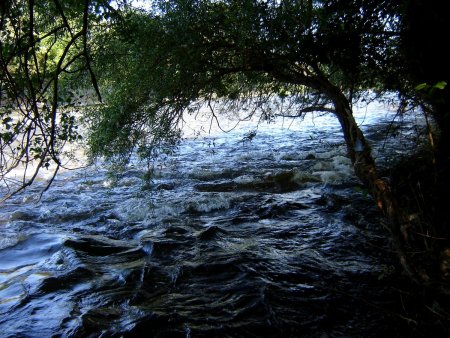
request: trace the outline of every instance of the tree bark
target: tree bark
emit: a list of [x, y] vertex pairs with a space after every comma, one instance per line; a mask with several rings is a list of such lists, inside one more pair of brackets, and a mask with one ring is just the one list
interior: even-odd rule
[[346, 144], [348, 156], [351, 160], [356, 175], [367, 188], [374, 199], [377, 207], [384, 214], [388, 221], [388, 229], [390, 232], [394, 247], [398, 254], [401, 264], [411, 279], [418, 283], [428, 282], [429, 278], [424, 272], [419, 272], [416, 265], [413, 264], [411, 258], [407, 253], [406, 248], [408, 241], [408, 230], [409, 222], [406, 216], [399, 207], [390, 185], [389, 182], [379, 176], [372, 154], [370, 146], [356, 122], [349, 101], [340, 89], [331, 83], [318, 67], [311, 66], [311, 71], [307, 67], [301, 72], [297, 72], [294, 74], [284, 71], [286, 67], [278, 65], [273, 73], [276, 78], [284, 82], [306, 86], [316, 90], [326, 95], [332, 102], [334, 106], [334, 113], [338, 120], [341, 126]]
[[389, 230], [391, 234], [394, 246], [399, 256], [400, 261], [403, 267], [413, 280], [417, 282], [421, 281], [425, 281], [429, 278], [424, 273], [420, 274], [412, 263], [405, 249], [408, 237], [407, 232], [408, 224], [407, 219], [399, 208], [395, 197], [392, 192], [389, 182], [379, 176], [375, 162], [372, 156], [371, 148], [354, 118], [349, 102], [343, 93], [329, 82], [326, 87], [326, 91], [332, 100], [335, 108], [335, 114], [339, 121], [342, 129], [347, 148], [347, 152], [352, 162], [354, 169], [356, 175], [368, 189], [375, 201], [377, 208], [380, 209], [389, 221]]

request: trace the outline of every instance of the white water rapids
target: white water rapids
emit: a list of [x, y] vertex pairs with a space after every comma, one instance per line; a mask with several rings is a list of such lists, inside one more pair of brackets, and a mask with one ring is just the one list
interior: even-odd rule
[[[216, 130], [198, 137], [188, 133], [175, 154], [159, 162], [150, 188], [142, 185], [143, 168], [135, 161], [117, 181], [111, 181], [101, 167], [62, 172], [39, 200], [44, 180], [0, 205], [0, 337], [87, 336], [91, 337], [130, 336], [186, 337], [237, 336], [376, 336], [388, 331], [396, 320], [381, 309], [391, 307], [392, 291], [388, 278], [395, 269], [395, 254], [391, 256], [380, 216], [354, 176], [338, 123], [331, 115], [300, 121], [278, 120], [270, 124], [243, 123], [227, 134]], [[394, 115], [386, 106], [374, 105], [356, 112], [356, 118], [374, 145], [374, 154], [383, 165], [415, 146], [411, 143], [385, 135]], [[406, 124], [398, 130], [413, 137], [413, 124]], [[244, 138], [257, 130], [251, 141]]]

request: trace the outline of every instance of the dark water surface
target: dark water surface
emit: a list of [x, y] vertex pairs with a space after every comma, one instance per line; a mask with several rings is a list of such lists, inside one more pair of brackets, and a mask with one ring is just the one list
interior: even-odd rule
[[[39, 201], [38, 185], [0, 206], [0, 337], [118, 337], [122, 336], [149, 337], [328, 337], [375, 337], [385, 334], [401, 336], [408, 324], [397, 312], [401, 297], [395, 286], [396, 259], [387, 241], [382, 219], [354, 177], [350, 162], [345, 156], [345, 149], [339, 127], [331, 117], [301, 123], [262, 125], [251, 142], [240, 142], [256, 126], [245, 124], [229, 133], [184, 140], [177, 154], [158, 164], [151, 189], [143, 189], [139, 181], [144, 172], [137, 163], [115, 182], [110, 182], [104, 171], [91, 169], [61, 174]], [[393, 116], [382, 110], [376, 110], [372, 117], [359, 116], [362, 125], [377, 124], [366, 131], [371, 139], [384, 142], [384, 130]], [[375, 148], [375, 154], [385, 162], [407, 148], [387, 142], [384, 148]]]

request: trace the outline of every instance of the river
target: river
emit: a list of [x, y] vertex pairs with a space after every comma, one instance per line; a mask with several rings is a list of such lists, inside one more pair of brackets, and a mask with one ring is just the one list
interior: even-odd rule
[[[276, 121], [270, 124], [243, 123], [228, 133], [215, 132], [201, 137], [185, 137], [174, 155], [163, 159], [157, 164], [151, 184], [144, 186], [140, 182], [144, 171], [138, 162], [133, 162], [117, 180], [112, 180], [101, 166], [65, 172], [58, 176], [49, 190], [39, 199], [44, 182], [40, 182], [0, 205], [0, 337], [259, 337], [340, 337], [394, 335], [402, 336], [407, 325], [402, 316], [397, 284], [400, 272], [380, 215], [354, 176], [350, 162], [347, 158], [340, 127], [332, 116], [325, 116], [296, 121]], [[379, 103], [357, 113], [357, 118], [370, 141], [374, 141], [374, 153], [382, 166], [415, 145], [386, 135], [386, 131], [395, 113]], [[405, 135], [414, 135], [412, 124], [406, 124], [399, 130]]]

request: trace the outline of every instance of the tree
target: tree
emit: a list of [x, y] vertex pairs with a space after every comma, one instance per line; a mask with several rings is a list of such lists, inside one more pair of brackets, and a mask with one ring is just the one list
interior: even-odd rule
[[[370, 147], [352, 115], [352, 101], [366, 89], [375, 87], [399, 37], [394, 7], [387, 2], [373, 1], [355, 1], [344, 6], [338, 1], [182, 1], [160, 2], [153, 13], [128, 13], [127, 26], [119, 29], [115, 35], [123, 37], [121, 41], [108, 47], [115, 59], [114, 64], [127, 65], [111, 76], [116, 79], [127, 78], [127, 82], [112, 88], [109, 104], [96, 111], [90, 140], [92, 154], [124, 158], [133, 149], [144, 155], [153, 154], [163, 142], [177, 139], [177, 124], [184, 114], [201, 102], [210, 106], [212, 101], [220, 100], [228, 111], [231, 107], [241, 107], [250, 101], [262, 110], [264, 118], [271, 118], [277, 112], [267, 113], [270, 103], [290, 93], [291, 116], [299, 116], [310, 111], [332, 111], [341, 124], [348, 155], [352, 161], [356, 174], [367, 187], [375, 199], [377, 205], [391, 221], [390, 231], [404, 266], [415, 279], [418, 274], [405, 251], [403, 232], [407, 226], [405, 217], [400, 213], [388, 183], [378, 175]], [[216, 112], [211, 109], [212, 119], [216, 119]]]
[[[120, 20], [112, 20], [111, 15], [115, 12], [106, 0], [71, 2], [64, 8], [57, 2], [23, 2], [18, 0], [3, 3], [1, 27], [7, 33], [2, 41], [2, 93], [6, 92], [6, 105], [2, 105], [2, 119], [7, 131], [2, 134], [2, 165], [3, 175], [23, 162], [28, 163], [34, 158], [39, 161], [38, 169], [53, 161], [58, 169], [61, 165], [60, 153], [65, 141], [76, 139], [75, 121], [69, 117], [59, 96], [62, 87], [69, 88], [76, 76], [83, 76], [99, 95], [99, 86], [103, 91], [103, 103], [85, 110], [89, 128], [88, 143], [91, 157], [103, 156], [115, 163], [125, 164], [134, 150], [146, 160], [172, 148], [180, 138], [179, 124], [185, 114], [193, 113], [202, 106], [210, 108], [212, 120], [219, 120], [218, 101], [223, 110], [248, 108], [248, 115], [260, 111], [262, 119], [270, 119], [281, 113], [272, 108], [279, 102], [289, 102], [289, 110], [282, 112], [294, 118], [313, 111], [333, 113], [340, 122], [348, 153], [358, 177], [366, 186], [374, 198], [376, 205], [390, 220], [389, 229], [405, 270], [417, 281], [425, 281], [430, 277], [407, 251], [410, 221], [407, 213], [400, 209], [389, 183], [379, 175], [368, 143], [353, 117], [352, 104], [369, 89], [375, 89], [381, 94], [386, 90], [396, 91], [416, 106], [426, 104], [430, 99], [417, 94], [417, 77], [403, 65], [415, 60], [408, 48], [407, 37], [416, 34], [409, 24], [410, 4], [379, 0], [330, 1], [300, 0], [293, 1], [229, 0], [214, 1], [198, 0], [155, 1], [153, 9], [148, 12], [122, 8]], [[37, 13], [51, 13], [56, 15], [55, 23], [37, 20]], [[15, 19], [20, 10], [26, 14], [25, 24]], [[19, 111], [20, 120], [12, 118], [12, 108]], [[40, 22], [42, 33], [36, 35], [35, 22]], [[23, 187], [31, 184], [37, 172], [30, 180], [24, 180]], [[63, 36], [61, 48], [57, 42], [59, 36]], [[43, 76], [41, 69], [48, 69], [47, 76]]]
[[[81, 138], [76, 114], [84, 102], [75, 91], [90, 82], [99, 100], [101, 98], [95, 74], [92, 67], [92, 54], [94, 46], [89, 41], [90, 35], [107, 27], [107, 23], [114, 19], [115, 11], [107, 1], [70, 1], [8, 0], [1, 3], [0, 30], [1, 34], [0, 47], [0, 121], [1, 125], [0, 142], [0, 178], [10, 189], [10, 195], [20, 191], [31, 185], [43, 168], [53, 171], [53, 179], [60, 167], [64, 167], [64, 157], [70, 155], [64, 150], [67, 142], [74, 142]], [[7, 176], [16, 168], [23, 169], [23, 179], [17, 183]]]

